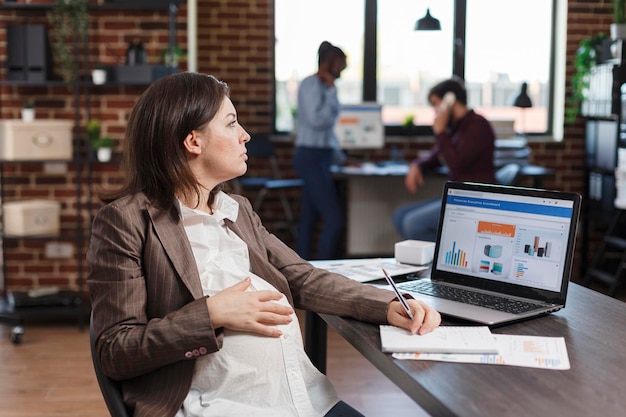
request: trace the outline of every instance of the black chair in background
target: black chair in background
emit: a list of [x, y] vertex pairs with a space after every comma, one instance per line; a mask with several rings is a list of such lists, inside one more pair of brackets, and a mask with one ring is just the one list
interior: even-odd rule
[[95, 372], [100, 389], [105, 401], [105, 403], [112, 417], [129, 417], [129, 414], [123, 401], [120, 384], [106, 376], [102, 371], [95, 349], [95, 336], [92, 317], [90, 319], [90, 342], [92, 359]]
[[512, 186], [518, 184], [521, 177], [521, 165], [514, 163], [509, 163], [496, 170], [495, 176], [496, 178], [496, 182], [501, 185], [507, 185]]
[[263, 134], [254, 135], [246, 145], [248, 157], [253, 160], [262, 158], [268, 163], [270, 175], [264, 176], [257, 176], [245, 175], [233, 181], [235, 192], [240, 193], [244, 190], [253, 190], [257, 192], [253, 201], [253, 207], [260, 216], [263, 203], [268, 193], [273, 191], [277, 192], [285, 217], [288, 230], [295, 238], [296, 232], [296, 223], [288, 196], [286, 191], [290, 189], [300, 189], [303, 185], [303, 181], [298, 178], [282, 178], [279, 167], [278, 161], [276, 157], [274, 145], [271, 141], [269, 135]]

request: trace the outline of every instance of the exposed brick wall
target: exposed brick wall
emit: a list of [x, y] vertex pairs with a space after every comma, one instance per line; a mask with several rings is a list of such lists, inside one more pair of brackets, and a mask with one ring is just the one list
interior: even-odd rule
[[[241, 123], [252, 133], [271, 132], [271, 106], [273, 95], [273, 2], [269, 0], [198, 0], [198, 72], [210, 73], [229, 83]], [[122, 63], [128, 42], [138, 35], [143, 40], [151, 62], [156, 62], [160, 52], [167, 43], [167, 14], [163, 12], [127, 11], [101, 11], [92, 11], [89, 31], [90, 45], [90, 65], [100, 62], [111, 65]], [[20, 288], [50, 284], [76, 286], [78, 258], [68, 261], [51, 261], [43, 256], [44, 241], [30, 240], [11, 240], [6, 243], [7, 271], [7, 288]], [[77, 200], [74, 191], [76, 180], [76, 167], [70, 163], [68, 176], [43, 174], [43, 164], [4, 164], [3, 171], [6, 199], [30, 198], [34, 196], [45, 196], [62, 201], [63, 229], [70, 233], [74, 225]], [[534, 162], [557, 170], [557, 177], [546, 182], [546, 187], [584, 192], [584, 122], [580, 118], [576, 123], [565, 127], [565, 140], [561, 143], [532, 143]], [[63, 87], [18, 87], [2, 86], [0, 116], [4, 118], [19, 118], [19, 108], [27, 98], [34, 99], [38, 118], [74, 118], [72, 93]], [[567, 79], [571, 79], [575, 51], [583, 37], [601, 32], [607, 32], [612, 19], [612, 4], [609, 0], [582, 1], [568, 0]], [[92, 116], [102, 119], [104, 132], [121, 142], [130, 109], [143, 87], [95, 87], [90, 93], [89, 108]], [[0, 79], [6, 79], [6, 24], [10, 22], [46, 23], [44, 11], [19, 12], [12, 10], [0, 10]], [[119, 181], [121, 175], [117, 164], [93, 164], [92, 188], [112, 185]], [[291, 143], [278, 144], [278, 151], [281, 168], [286, 176], [293, 176], [291, 165]], [[283, 216], [276, 201], [269, 199], [265, 214], [269, 228]], [[186, 48], [185, 22], [187, 9], [182, 5], [177, 20], [177, 41]], [[400, 144], [400, 150], [408, 156], [428, 147], [428, 143]], [[372, 160], [389, 159], [389, 148], [368, 154]], [[88, 119], [84, 96], [81, 100], [81, 125]], [[250, 161], [250, 172], [260, 172], [265, 168]], [[294, 209], [298, 208], [297, 196], [292, 194]], [[571, 92], [569, 80], [566, 86], [567, 95]], [[83, 223], [88, 227], [88, 217], [84, 215]], [[83, 172], [83, 184], [88, 176]], [[97, 207], [95, 196], [91, 203]], [[83, 196], [88, 191], [84, 185]]]
[[[20, 118], [19, 110], [27, 99], [34, 103], [37, 119], [78, 119], [80, 123], [78, 147], [83, 161], [87, 159], [83, 131], [87, 120], [98, 117], [102, 122], [103, 134], [114, 138], [117, 143], [115, 160], [118, 162], [127, 119], [133, 104], [146, 86], [98, 86], [90, 88], [88, 94], [84, 87], [79, 89], [79, 113], [75, 113], [76, 92], [58, 83], [53, 86], [1, 86], [0, 115], [2, 119]], [[77, 222], [81, 225], [86, 243], [90, 220], [87, 208], [91, 205], [93, 213], [99, 205], [96, 194], [98, 189], [119, 183], [121, 175], [118, 163], [105, 164], [93, 163], [90, 172], [85, 164], [68, 163], [68, 175], [46, 174], [42, 163], [6, 163], [1, 166], [5, 201], [38, 198], [54, 199], [61, 202], [61, 241], [70, 241], [77, 247]], [[90, 9], [88, 63], [81, 61], [81, 79], [90, 80], [90, 70], [97, 62], [108, 66], [125, 64], [126, 50], [129, 43], [138, 36], [146, 49], [149, 63], [161, 63], [161, 52], [168, 44], [168, 11], [92, 9]], [[46, 239], [5, 239], [6, 289], [26, 289], [34, 286], [49, 285], [77, 288], [80, 260], [84, 279], [87, 271], [84, 259], [86, 245], [70, 260], [53, 260], [45, 258]], [[6, 24], [47, 24], [46, 9], [28, 10], [0, 10], [0, 79], [6, 79]], [[177, 44], [186, 49], [186, 7], [182, 5], [176, 18]], [[77, 198], [77, 183], [80, 179], [81, 199]], [[82, 206], [81, 214], [77, 215], [77, 204]], [[45, 1], [32, 1], [28, 3], [44, 3]], [[181, 70], [187, 69], [183, 61]], [[46, 1], [53, 5], [55, 0]], [[93, 192], [89, 200], [89, 190]]]

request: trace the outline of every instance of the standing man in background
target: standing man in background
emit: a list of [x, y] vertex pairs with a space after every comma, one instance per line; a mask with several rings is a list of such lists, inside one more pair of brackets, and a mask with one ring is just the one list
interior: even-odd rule
[[304, 182], [301, 200], [301, 209], [296, 242], [296, 251], [303, 259], [312, 259], [312, 250], [314, 235], [318, 221], [322, 220], [322, 227], [317, 246], [317, 259], [332, 259], [340, 257], [340, 244], [345, 226], [344, 212], [331, 173], [330, 168], [333, 163], [343, 163], [343, 154], [339, 147], [338, 140], [333, 131], [340, 109], [335, 82], [347, 65], [346, 55], [341, 49], [324, 40], [318, 48], [318, 71], [304, 79], [299, 86], [297, 118], [298, 122], [298, 133], [295, 141], [294, 164], [295, 171]]
[[[405, 186], [409, 192], [416, 193], [424, 181], [423, 173], [442, 167], [445, 163], [449, 171], [449, 179], [455, 181], [469, 181], [485, 183], [495, 183], [494, 153], [495, 149], [495, 134], [492, 126], [485, 118], [467, 107], [467, 92], [461, 79], [453, 78], [440, 82], [431, 89], [428, 96], [429, 103], [435, 110], [435, 117], [432, 128], [435, 138], [435, 144], [427, 156], [411, 161], [405, 180]], [[441, 206], [441, 199], [408, 203], [397, 208], [393, 214], [393, 223], [399, 234], [405, 239], [436, 241], [438, 222]]]

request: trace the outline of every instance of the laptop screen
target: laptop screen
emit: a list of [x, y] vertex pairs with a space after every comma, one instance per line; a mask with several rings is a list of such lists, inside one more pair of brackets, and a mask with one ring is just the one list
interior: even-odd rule
[[433, 274], [433, 279], [442, 278], [484, 289], [533, 298], [538, 293], [550, 298], [565, 291], [570, 274], [580, 205], [580, 196], [573, 193], [479, 184], [449, 182], [445, 185]]

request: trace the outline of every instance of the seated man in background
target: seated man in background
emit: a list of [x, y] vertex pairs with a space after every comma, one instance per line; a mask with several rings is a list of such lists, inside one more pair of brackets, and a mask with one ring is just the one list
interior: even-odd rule
[[[435, 144], [427, 156], [415, 160], [410, 163], [408, 172], [405, 177], [405, 186], [409, 192], [416, 193], [418, 188], [423, 185], [424, 179], [423, 173], [437, 169], [445, 164], [449, 168], [449, 180], [495, 183], [494, 153], [495, 143], [495, 133], [490, 123], [483, 117], [467, 107], [467, 92], [461, 80], [453, 78], [438, 83], [429, 91], [428, 100], [435, 110], [435, 117], [432, 127], [435, 139]], [[399, 207], [393, 212], [393, 222], [396, 229], [404, 239], [435, 241], [441, 204], [440, 199], [408, 203]]]

